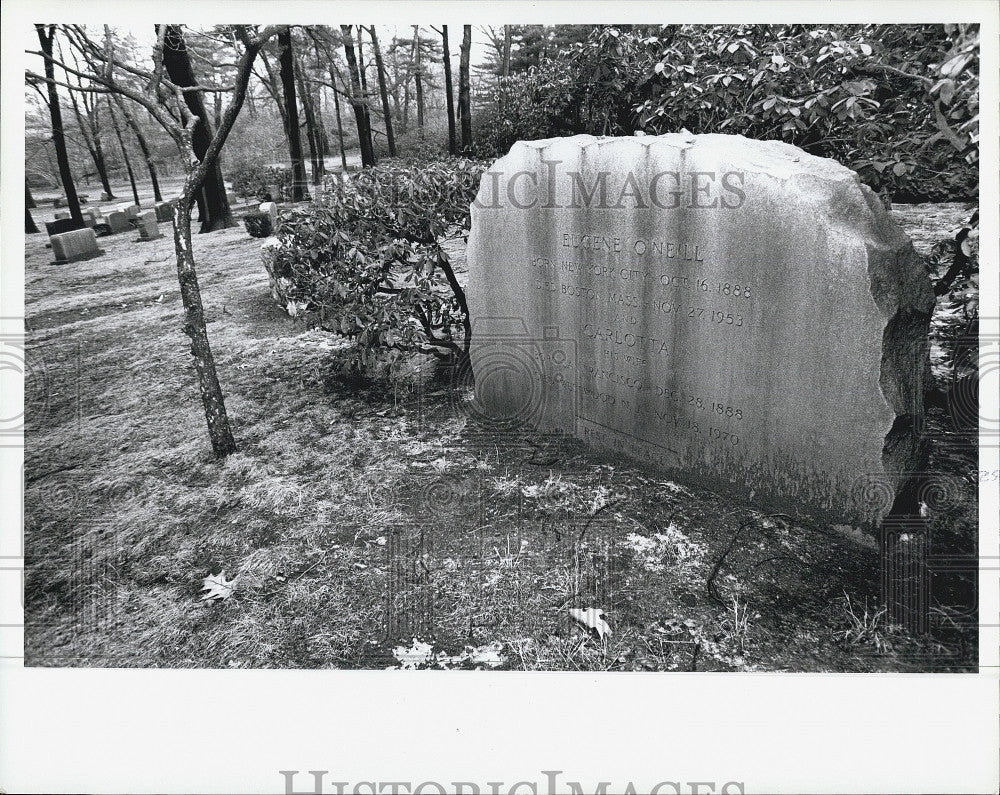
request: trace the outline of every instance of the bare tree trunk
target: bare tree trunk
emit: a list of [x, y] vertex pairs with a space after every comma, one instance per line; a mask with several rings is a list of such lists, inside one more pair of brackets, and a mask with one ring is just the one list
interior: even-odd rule
[[359, 141], [361, 149], [362, 163], [364, 167], [374, 166], [376, 162], [370, 126], [361, 87], [358, 65], [354, 50], [352, 32], [350, 26], [342, 25], [343, 41], [350, 79], [350, 101], [354, 110], [359, 136]]
[[152, 184], [154, 195], [154, 202], [161, 203], [163, 199], [160, 189], [157, 172], [146, 139], [127, 105], [118, 94], [110, 94], [122, 112], [127, 124], [135, 136], [144, 159], [146, 163]]
[[141, 206], [134, 173], [128, 155], [126, 145], [112, 107], [110, 97], [108, 100], [108, 109], [113, 128], [121, 150], [123, 161], [127, 171], [133, 195], [135, 205]]
[[184, 331], [191, 340], [191, 351], [197, 375], [211, 443], [216, 457], [223, 457], [235, 451], [236, 445], [230, 428], [222, 391], [218, 378], [208, 338], [192, 248], [190, 208], [197, 190], [189, 173], [180, 199], [174, 209], [174, 237], [178, 277], [183, 305], [185, 310]]
[[418, 135], [422, 138], [424, 134], [424, 109], [422, 83], [421, 68], [421, 50], [419, 36], [419, 25], [413, 25], [414, 33], [414, 61], [415, 67], [414, 71], [416, 100], [417, 108], [417, 119]]
[[[348, 169], [344, 139], [343, 125], [342, 121], [339, 98], [339, 92], [335, 87], [333, 91], [337, 126], [338, 138], [343, 172], [346, 173]], [[331, 69], [331, 83], [335, 86], [334, 74]]]
[[503, 25], [504, 37], [502, 59], [501, 75], [505, 77], [509, 76], [510, 70], [511, 44], [512, 34], [510, 25]]
[[296, 96], [294, 72], [294, 59], [292, 47], [290, 27], [285, 26], [278, 36], [278, 43], [280, 50], [280, 73], [287, 120], [287, 134], [292, 170], [292, 192], [291, 201], [296, 202], [303, 201], [305, 197], [304, 187], [307, 182], [302, 152]]
[[453, 155], [457, 154], [456, 125], [450, 51], [447, 25], [442, 25], [443, 61], [445, 80], [448, 128], [449, 153]]
[[[109, 199], [114, 199], [107, 171], [107, 167], [100, 141], [99, 132], [96, 125], [90, 118], [85, 118], [80, 109], [75, 91], [70, 90], [70, 97], [71, 103], [78, 126], [86, 147], [91, 157], [105, 193]], [[67, 74], [67, 84], [70, 78]]]
[[302, 80], [302, 64], [300, 63], [297, 71], [298, 93], [301, 100], [305, 121], [307, 141], [310, 153], [310, 160], [312, 184], [319, 185], [322, 180], [322, 165], [319, 140], [317, 138], [316, 122], [311, 97]]
[[[221, 170], [217, 158], [213, 157], [197, 196], [202, 222], [200, 232], [205, 233], [235, 225], [229, 205]], [[167, 24], [163, 50], [163, 62], [170, 80], [177, 86], [184, 87], [197, 85], [186, 46], [180, 26]], [[199, 161], [205, 157], [213, 137], [212, 131], [202, 92], [198, 91], [186, 91], [183, 96], [190, 112], [198, 118], [191, 135], [191, 147], [194, 155]]]
[[374, 57], [376, 63], [379, 87], [386, 131], [387, 143], [390, 157], [396, 157], [397, 153], [388, 97], [387, 84], [384, 63], [377, 36], [375, 26], [371, 25], [369, 31], [372, 41]]
[[463, 25], [463, 41], [461, 47], [459, 83], [459, 115], [461, 123], [462, 150], [466, 151], [472, 147], [471, 109], [470, 86], [470, 58], [472, 25]]
[[54, 38], [56, 29], [56, 25], [49, 25], [35, 24], [42, 52], [45, 54], [44, 65], [52, 130], [52, 138], [57, 158], [61, 180], [71, 217], [81, 228], [85, 226], [68, 159], [59, 97], [55, 83], [54, 66], [52, 59]]
[[30, 187], [25, 177], [25, 234], [31, 234], [38, 233], [39, 231], [29, 210], [36, 207], [36, 206], [30, 191]]

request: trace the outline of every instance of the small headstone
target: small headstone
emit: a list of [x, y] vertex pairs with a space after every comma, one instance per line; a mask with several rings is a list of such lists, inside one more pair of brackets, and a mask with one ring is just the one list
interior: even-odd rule
[[111, 196], [109, 196], [106, 192], [102, 192], [100, 195], [100, 201], [105, 202], [105, 201], [109, 201], [111, 200]]
[[55, 235], [79, 229], [80, 227], [79, 223], [70, 218], [63, 218], [50, 222], [46, 222], [45, 226], [47, 234], [50, 238]]
[[67, 202], [66, 196], [59, 196], [52, 200], [55, 207], [59, 207], [64, 206]]
[[172, 220], [175, 201], [168, 202], [163, 202], [155, 204], [155, 212], [158, 221], [170, 221]]
[[751, 141], [739, 136], [673, 134], [605, 139], [584, 136], [518, 143], [483, 178], [472, 210], [467, 296], [473, 327], [471, 356], [479, 411], [497, 428], [518, 425], [576, 436], [598, 449], [629, 457], [661, 471], [775, 508], [869, 527], [881, 520], [922, 462], [919, 435], [929, 319], [935, 298], [920, 259], [871, 191], [847, 168], [777, 141]]
[[55, 213], [55, 219], [58, 220], [66, 219], [72, 217], [68, 211], [60, 211]]
[[149, 241], [159, 239], [163, 237], [159, 229], [155, 212], [151, 211], [147, 211], [140, 214], [137, 219], [139, 235], [139, 241]]
[[132, 227], [129, 216], [121, 211], [114, 211], [107, 214], [105, 218], [105, 222], [108, 226], [112, 234], [117, 234], [129, 231]]
[[140, 211], [139, 205], [131, 204], [118, 205], [118, 211], [122, 212], [130, 218], [136, 218]]
[[82, 213], [84, 224], [89, 227], [94, 227], [98, 220], [98, 216], [95, 212], [91, 210], [87, 210]]
[[272, 232], [277, 229], [278, 217], [277, 203], [273, 202], [264, 202], [259, 205], [259, 212], [269, 214], [271, 219], [271, 224]]
[[85, 228], [54, 235], [50, 239], [55, 260], [53, 264], [63, 264], [92, 258], [105, 253], [98, 248], [95, 233], [91, 228]]

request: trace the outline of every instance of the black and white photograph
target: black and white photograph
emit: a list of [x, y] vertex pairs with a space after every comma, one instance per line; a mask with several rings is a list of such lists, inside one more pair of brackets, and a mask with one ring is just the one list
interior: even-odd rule
[[[977, 749], [996, 746], [1000, 327], [997, 297], [997, 9], [989, 4], [775, 4], [303, 3], [228, 3], [14, 4], [4, 24], [3, 209], [4, 502], [3, 673], [42, 691], [95, 677], [121, 699], [116, 683], [214, 682], [280, 701], [284, 681], [347, 695], [363, 733], [376, 726], [380, 693], [456, 693], [473, 716], [479, 692], [517, 715], [587, 733], [565, 713], [531, 713], [529, 693], [574, 692], [607, 739], [611, 693], [628, 690], [633, 710], [690, 688], [834, 686], [954, 688], [950, 710], [967, 698], [976, 759], [937, 780], [924, 750], [911, 769], [838, 782], [821, 771], [765, 777], [709, 754], [689, 773], [626, 772], [619, 742], [599, 777], [552, 751], [552, 765], [437, 768], [392, 774], [376, 760], [356, 775], [321, 755], [195, 784], [182, 776], [52, 773], [20, 766], [0, 792], [703, 792], [905, 792], [994, 792], [1000, 770]], [[193, 744], [205, 749], [209, 722], [239, 740], [241, 729], [207, 694], [188, 703]], [[410, 714], [401, 695], [392, 717], [417, 734], [445, 732], [433, 713]], [[132, 690], [138, 725], [157, 722], [157, 709]], [[23, 144], [24, 236], [16, 226]]]

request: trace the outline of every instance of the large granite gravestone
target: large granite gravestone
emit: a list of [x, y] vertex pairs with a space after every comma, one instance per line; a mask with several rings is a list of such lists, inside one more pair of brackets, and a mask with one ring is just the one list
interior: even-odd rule
[[780, 142], [748, 140], [740, 136], [671, 134], [662, 136], [600, 139], [588, 136], [519, 143], [484, 175], [472, 212], [467, 295], [473, 327], [472, 359], [478, 410], [498, 428], [520, 425], [577, 436], [599, 449], [622, 454], [672, 474], [742, 495], [763, 505], [867, 525], [880, 521], [920, 464], [919, 425], [928, 322], [934, 299], [925, 271], [909, 241], [853, 171]]
[[64, 264], [92, 258], [105, 253], [98, 248], [94, 230], [89, 228], [84, 228], [51, 236], [52, 249], [55, 259], [53, 264]]

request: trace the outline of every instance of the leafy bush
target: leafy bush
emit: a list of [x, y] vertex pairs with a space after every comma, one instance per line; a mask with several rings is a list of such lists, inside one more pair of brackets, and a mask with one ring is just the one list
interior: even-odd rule
[[271, 218], [269, 213], [254, 211], [243, 216], [243, 222], [246, 229], [250, 236], [256, 238], [265, 238], [271, 236], [273, 232]]
[[871, 188], [903, 201], [973, 199], [978, 191], [978, 28], [966, 25], [847, 25], [836, 28], [796, 25], [667, 26], [601, 27], [538, 67], [497, 81], [492, 97], [477, 119], [481, 156], [503, 155], [514, 141], [581, 133], [630, 135], [638, 129], [653, 134], [684, 129], [694, 133], [733, 133], [759, 139], [780, 139], [854, 168]]
[[[232, 169], [228, 177], [232, 185], [233, 193], [243, 198], [256, 198], [262, 200], [266, 194], [272, 193], [276, 184], [283, 193], [290, 189], [292, 182], [292, 170], [282, 166], [266, 165], [259, 163], [244, 163]], [[279, 201], [281, 197], [272, 195], [272, 200]]]
[[316, 314], [321, 327], [357, 341], [346, 368], [359, 373], [386, 369], [392, 374], [414, 353], [431, 354], [443, 359], [460, 358], [468, 354], [469, 324], [464, 294], [442, 242], [465, 234], [469, 223], [469, 206], [475, 196], [485, 164], [457, 158], [411, 166], [381, 166], [363, 170], [342, 181], [331, 180], [323, 200], [293, 211], [277, 233], [281, 245], [273, 251], [272, 278], [282, 281], [285, 300]]

